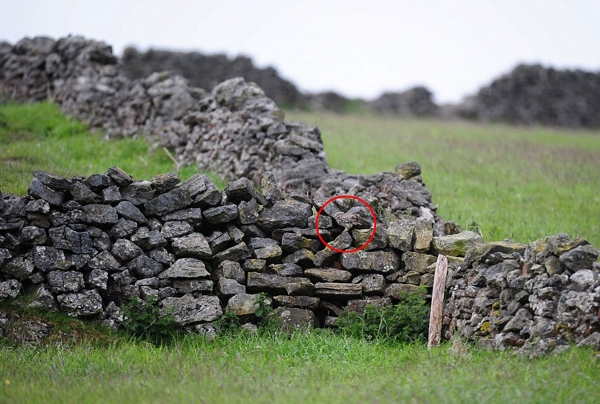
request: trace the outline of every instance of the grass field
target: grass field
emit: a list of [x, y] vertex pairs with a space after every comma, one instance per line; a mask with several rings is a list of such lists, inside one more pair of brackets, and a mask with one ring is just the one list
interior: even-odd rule
[[84, 344], [68, 347], [33, 349], [0, 349], [0, 403], [84, 403], [88, 402], [167, 403], [198, 402], [203, 403], [523, 403], [595, 403], [600, 396], [596, 384], [600, 376], [600, 367], [589, 350], [575, 349], [556, 357], [531, 360], [504, 353], [496, 353], [474, 350], [462, 356], [453, 356], [447, 344], [429, 352], [423, 345], [390, 345], [344, 338], [328, 333], [307, 334], [299, 333], [291, 337], [272, 335], [225, 338], [210, 342], [198, 337], [188, 336], [172, 347], [157, 347], [122, 340], [105, 349]]
[[474, 221], [480, 225], [485, 240], [490, 241], [510, 238], [520, 242], [529, 242], [548, 235], [566, 232], [572, 237], [581, 236], [600, 247], [600, 131], [573, 131], [540, 127], [527, 128], [496, 124], [487, 125], [467, 122], [449, 122], [368, 115], [345, 115], [323, 114], [290, 111], [286, 113], [286, 120], [298, 120], [317, 125], [321, 131], [330, 166], [357, 174], [366, 174], [393, 170], [397, 164], [412, 161], [420, 162], [424, 180], [442, 216], [464, 227]]
[[[429, 352], [421, 343], [402, 345], [352, 339], [324, 331], [288, 336], [270, 333], [254, 336], [221, 337], [211, 343], [199, 336], [188, 335], [169, 346], [158, 347], [108, 333], [99, 340], [86, 338], [75, 344], [54, 343], [43, 348], [16, 348], [0, 343], [0, 403], [81, 403], [92, 402], [170, 403], [190, 402], [213, 403], [381, 403], [394, 402], [423, 403], [535, 403], [562, 402], [595, 403], [600, 401], [597, 384], [600, 379], [600, 363], [589, 349], [575, 348], [557, 356], [530, 360], [507, 353], [484, 352], [474, 348], [455, 356], [447, 343]], [[415, 160], [422, 164], [425, 180], [442, 215], [465, 225], [474, 220], [480, 223], [487, 240], [509, 237], [524, 241], [559, 232], [582, 235], [599, 246], [599, 133], [533, 129], [362, 116], [343, 116], [291, 113], [287, 116], [320, 125], [331, 166], [352, 172], [367, 173], [393, 169], [397, 163]], [[88, 175], [102, 172], [116, 164], [139, 179], [176, 169], [162, 149], [149, 153], [145, 141], [128, 139], [106, 142], [98, 135], [89, 135], [80, 124], [64, 119], [50, 103], [27, 106], [0, 105], [0, 190], [24, 195], [34, 170], [44, 169], [65, 175]], [[192, 166], [181, 170], [182, 180], [195, 172]]]

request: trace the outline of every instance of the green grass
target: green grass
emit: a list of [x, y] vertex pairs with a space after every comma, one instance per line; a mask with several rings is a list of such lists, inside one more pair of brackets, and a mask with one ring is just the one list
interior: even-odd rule
[[[26, 194], [34, 170], [47, 170], [63, 176], [71, 176], [78, 175], [87, 176], [98, 173], [105, 173], [110, 166], [118, 166], [130, 174], [136, 179], [149, 179], [156, 174], [179, 171], [173, 162], [164, 150], [160, 148], [151, 152], [145, 139], [118, 139], [106, 141], [100, 134], [91, 135], [83, 124], [65, 118], [53, 103], [40, 103], [31, 105], [13, 104], [0, 104], [0, 184], [0, 191], [20, 195]], [[194, 166], [183, 166], [178, 173], [183, 181], [198, 171]], [[217, 186], [223, 187], [225, 182], [211, 175]]]
[[528, 242], [550, 235], [564, 232], [573, 237], [581, 236], [600, 247], [600, 135], [600, 131], [577, 131], [539, 127], [528, 128], [496, 124], [482, 124], [463, 122], [450, 122], [370, 115], [337, 115], [291, 111], [286, 113], [286, 120], [301, 120], [317, 125], [321, 131], [330, 166], [357, 174], [367, 174], [393, 170], [399, 163], [418, 161], [422, 167], [424, 180], [442, 217], [460, 224], [464, 230], [473, 220], [479, 224], [487, 241], [509, 238], [521, 242]]
[[160, 403], [169, 402], [240, 403], [268, 402], [273, 403], [377, 403], [400, 402], [464, 403], [551, 402], [597, 402], [599, 395], [596, 384], [600, 376], [599, 364], [588, 349], [573, 349], [559, 356], [530, 360], [505, 353], [492, 353], [473, 349], [466, 356], [452, 356], [447, 344], [431, 351], [420, 345], [389, 345], [346, 338], [323, 332], [309, 334], [297, 333], [291, 338], [279, 335], [241, 336], [208, 342], [197, 336], [188, 336], [175, 346], [160, 347], [120, 340], [108, 348], [96, 348], [90, 344], [32, 349], [0, 349], [0, 401], [4, 403], [73, 403], [96, 402]]

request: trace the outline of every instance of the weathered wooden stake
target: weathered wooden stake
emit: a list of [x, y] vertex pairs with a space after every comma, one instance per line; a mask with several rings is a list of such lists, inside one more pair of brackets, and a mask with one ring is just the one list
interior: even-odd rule
[[434, 277], [429, 327], [428, 350], [440, 344], [442, 326], [444, 298], [448, 266], [448, 260], [444, 255], [439, 254], [437, 259]]

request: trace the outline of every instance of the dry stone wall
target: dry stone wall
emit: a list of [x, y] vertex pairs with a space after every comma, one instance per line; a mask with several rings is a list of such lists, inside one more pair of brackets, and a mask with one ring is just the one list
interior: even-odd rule
[[[206, 176], [196, 175], [182, 183], [172, 173], [137, 181], [116, 167], [89, 177], [64, 178], [38, 170], [32, 179], [27, 197], [0, 194], [0, 301], [30, 291], [36, 294], [33, 305], [60, 310], [72, 316], [98, 319], [115, 326], [121, 321], [120, 306], [129, 299], [157, 297], [164, 310], [173, 309], [177, 323], [205, 333], [228, 307], [245, 322], [252, 323], [259, 292], [270, 295], [278, 315], [291, 327], [330, 326], [344, 309], [362, 311], [368, 305], [389, 305], [397, 301], [401, 293], [432, 284], [436, 254], [448, 255], [451, 268], [444, 319], [446, 337], [466, 338], [497, 349], [516, 348], [527, 354], [544, 354], [575, 343], [600, 347], [600, 281], [597, 250], [582, 239], [573, 241], [561, 234], [526, 245], [504, 242], [483, 244], [480, 236], [470, 232], [457, 233], [457, 227], [439, 217], [421, 177], [421, 167], [416, 162], [399, 165], [394, 172], [355, 176], [328, 168], [318, 127], [284, 121], [282, 111], [257, 86], [236, 78], [219, 84], [210, 92], [189, 86], [180, 76], [157, 72], [142, 80], [130, 80], [120, 73], [118, 62], [106, 44], [72, 36], [55, 41], [48, 38], [25, 39], [13, 46], [0, 42], [0, 93], [17, 100], [54, 99], [65, 112], [103, 131], [109, 137], [142, 135], [158, 145], [171, 147], [180, 162], [195, 163], [233, 180], [222, 192]], [[363, 245], [373, 231], [369, 210], [349, 199], [327, 204], [331, 195], [353, 194], [367, 201], [375, 210], [377, 227], [373, 240], [361, 251], [343, 254], [326, 247], [317, 235], [315, 214], [327, 203], [318, 225], [321, 236], [334, 248], [345, 250]], [[45, 334], [49, 325], [35, 323], [30, 334]], [[0, 330], [7, 330], [8, 319], [0, 315]]]
[[[345, 307], [360, 312], [369, 304], [392, 305], [403, 292], [415, 290], [419, 285], [431, 287], [434, 256], [426, 255], [434, 238], [432, 222], [411, 216], [391, 220], [376, 214], [377, 228], [372, 242], [357, 253], [339, 253], [325, 246], [316, 232], [316, 213], [324, 205], [304, 196], [287, 194], [273, 182], [271, 173], [264, 174], [262, 193], [256, 190], [245, 176], [229, 183], [224, 191], [219, 191], [207, 176], [197, 174], [182, 183], [174, 174], [160, 175], [149, 180], [135, 180], [114, 166], [105, 174], [68, 178], [41, 171], [35, 173], [26, 196], [0, 195], [0, 299], [13, 298], [24, 292], [35, 293], [33, 306], [59, 310], [72, 316], [99, 319], [114, 327], [121, 321], [120, 306], [132, 299], [157, 297], [163, 309], [173, 308], [175, 320], [183, 326], [205, 330], [229, 308], [245, 322], [253, 322], [259, 292], [271, 296], [278, 314], [292, 327], [314, 327], [332, 325]], [[375, 223], [367, 206], [353, 200], [340, 199], [326, 205], [319, 218], [319, 235], [335, 249], [349, 250], [363, 245], [373, 232]], [[480, 243], [480, 237], [473, 233], [463, 233], [465, 243]], [[364, 195], [373, 204], [374, 198]]]

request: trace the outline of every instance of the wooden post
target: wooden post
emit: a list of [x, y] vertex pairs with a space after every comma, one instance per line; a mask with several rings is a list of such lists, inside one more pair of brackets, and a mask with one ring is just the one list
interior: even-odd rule
[[440, 344], [442, 326], [444, 298], [448, 266], [448, 260], [444, 255], [439, 254], [437, 259], [434, 277], [429, 327], [428, 346], [428, 350]]

